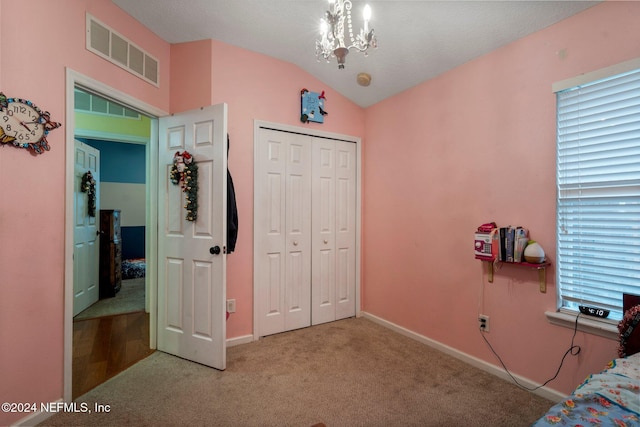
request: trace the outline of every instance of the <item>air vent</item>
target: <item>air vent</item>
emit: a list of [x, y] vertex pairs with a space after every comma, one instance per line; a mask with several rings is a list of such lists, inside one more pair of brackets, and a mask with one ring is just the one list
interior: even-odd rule
[[87, 31], [86, 48], [90, 51], [152, 84], [159, 87], [158, 74], [159, 63], [157, 59], [89, 14], [86, 14]]

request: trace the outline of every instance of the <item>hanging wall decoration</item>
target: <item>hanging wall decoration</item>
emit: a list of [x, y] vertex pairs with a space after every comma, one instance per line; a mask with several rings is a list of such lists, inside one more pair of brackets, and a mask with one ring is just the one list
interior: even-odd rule
[[181, 185], [182, 190], [186, 195], [186, 205], [183, 207], [187, 210], [186, 217], [187, 221], [195, 221], [197, 218], [198, 205], [197, 200], [198, 180], [198, 167], [192, 155], [186, 151], [181, 152], [177, 151], [174, 156], [172, 167], [170, 173], [170, 180], [175, 185]]
[[87, 171], [82, 177], [81, 186], [81, 191], [88, 194], [88, 207], [87, 212], [90, 217], [95, 217], [96, 211], [96, 182], [92, 175], [91, 171]]
[[0, 91], [0, 144], [11, 144], [16, 147], [30, 150], [35, 154], [42, 154], [44, 150], [50, 150], [46, 137], [50, 131], [61, 126], [61, 123], [51, 121], [49, 112], [41, 110], [29, 100], [18, 98], [8, 98]]
[[324, 116], [328, 114], [325, 109], [325, 92], [319, 93], [308, 91], [305, 87], [301, 91], [301, 122], [305, 123], [310, 122], [324, 123]]

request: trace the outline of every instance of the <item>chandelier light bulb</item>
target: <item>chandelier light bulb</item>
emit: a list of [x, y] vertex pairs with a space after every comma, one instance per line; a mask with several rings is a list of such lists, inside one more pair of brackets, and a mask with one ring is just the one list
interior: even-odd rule
[[363, 18], [365, 22], [365, 25], [371, 18], [372, 13], [371, 8], [369, 5], [370, 4], [366, 4], [363, 11]]
[[322, 20], [321, 19], [320, 28], [320, 33], [323, 37], [324, 36], [327, 34], [328, 30], [328, 25], [326, 21]]

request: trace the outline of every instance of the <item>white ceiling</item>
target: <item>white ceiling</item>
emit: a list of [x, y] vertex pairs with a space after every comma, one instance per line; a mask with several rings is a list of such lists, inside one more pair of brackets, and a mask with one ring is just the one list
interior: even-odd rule
[[[316, 61], [315, 44], [321, 19], [327, 7], [326, 0], [113, 0], [112, 1], [170, 44], [206, 39], [214, 39], [289, 62], [296, 65], [362, 107], [367, 107], [491, 51], [571, 16], [599, 3], [601, 1], [506, 1], [473, 1], [369, 0], [373, 13], [370, 26], [374, 28], [378, 41], [378, 48], [371, 51], [367, 57], [354, 50], [347, 57], [345, 69], [339, 70], [334, 58], [330, 63]], [[353, 0], [354, 33], [362, 26], [361, 11], [367, 0]], [[362, 87], [357, 84], [356, 77], [359, 72], [367, 72], [373, 77], [370, 86]], [[325, 88], [309, 88], [318, 91]]]

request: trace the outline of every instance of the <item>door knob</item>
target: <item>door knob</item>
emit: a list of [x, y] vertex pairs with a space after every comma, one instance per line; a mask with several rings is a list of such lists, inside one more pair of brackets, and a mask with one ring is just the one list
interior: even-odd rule
[[297, 246], [298, 244], [297, 240], [296, 242], [295, 240], [293, 243], [294, 246]]
[[219, 246], [216, 245], [216, 246], [210, 248], [209, 250], [210, 254], [216, 255], [220, 254], [221, 251]]

